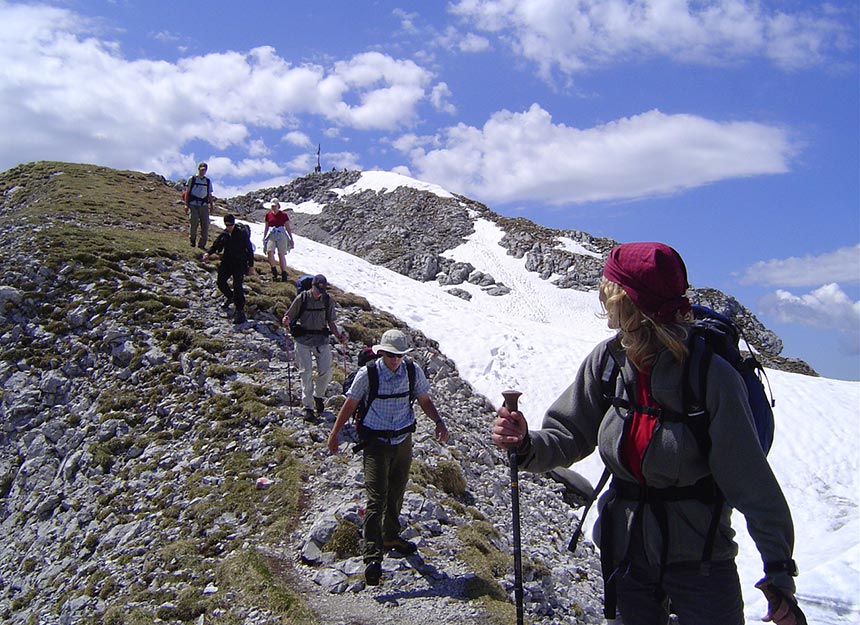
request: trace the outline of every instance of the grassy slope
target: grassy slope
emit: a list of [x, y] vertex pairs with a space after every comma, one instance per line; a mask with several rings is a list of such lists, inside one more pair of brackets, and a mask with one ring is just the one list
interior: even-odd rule
[[[89, 302], [94, 326], [108, 308], [126, 309], [154, 327], [154, 334], [164, 337], [165, 345], [183, 343], [187, 350], [217, 351], [218, 346], [207, 341], [199, 326], [176, 314], [189, 306], [182, 299], [144, 291], [121, 266], [122, 262], [151, 266], [161, 260], [166, 274], [187, 260], [199, 262], [200, 251], [187, 246], [187, 224], [177, 190], [157, 176], [79, 164], [43, 162], [16, 167], [0, 175], [0, 193], [6, 197], [6, 207], [0, 214], [0, 228], [19, 230], [22, 245], [30, 238], [36, 256], [50, 273], [64, 272], [70, 279], [67, 284], [96, 286], [88, 295], [74, 289], [60, 297], [44, 293], [24, 275], [11, 280], [34, 304], [36, 313], [48, 317], [51, 331], [62, 335], [65, 316], [82, 301]], [[239, 596], [237, 603], [262, 606], [292, 623], [316, 623], [315, 619], [289, 588], [288, 576], [255, 549], [241, 548], [209, 558], [218, 537], [205, 538], [180, 532], [180, 539], [152, 546], [151, 567], [165, 566], [187, 578], [214, 578], [221, 589]], [[202, 484], [203, 475], [178, 488], [190, 488], [189, 494], [206, 502], [188, 515], [213, 519], [226, 512], [242, 515], [257, 514], [272, 540], [288, 531], [301, 510], [301, 485], [308, 468], [291, 457], [289, 432], [281, 432], [273, 443], [279, 450], [278, 488], [267, 490], [265, 499], [254, 497], [246, 478], [257, 466], [244, 454], [233, 454], [223, 472], [226, 478], [217, 493]], [[183, 620], [204, 612], [219, 615], [207, 618], [207, 623], [239, 623], [223, 600], [205, 598], [197, 587], [171, 597], [170, 592], [152, 598], [141, 588], [120, 589], [103, 574], [90, 574], [87, 588], [69, 590], [60, 600], [83, 594], [97, 595], [112, 607], [92, 618], [98, 623], [151, 623], [154, 616]], [[199, 431], [188, 432], [197, 446], [222, 444], [226, 429], [236, 425], [218, 410], [237, 403], [243, 407], [234, 421], [254, 419], [256, 409], [266, 410], [266, 400], [255, 396], [256, 387], [236, 384], [231, 397], [198, 398], [208, 404], [204, 409], [220, 424], [210, 432], [211, 440]], [[105, 380], [108, 386], [100, 389], [99, 406], [104, 419], [119, 416], [136, 425], [132, 413], [145, 411], [152, 398], [138, 397], [133, 388]], [[55, 344], [23, 336], [15, 349], [4, 351], [3, 360], [46, 371], [59, 365]], [[259, 277], [249, 278], [250, 304], [258, 315], [272, 311], [277, 302], [289, 301], [296, 291], [290, 283], [262, 285]], [[95, 462], [108, 471], [135, 471], [117, 459], [132, 441], [115, 439], [104, 445], [91, 448]], [[117, 513], [122, 520], [131, 502], [120, 496], [98, 502], [103, 515]], [[143, 445], [184, 435], [174, 430], [135, 440]], [[175, 361], [152, 373], [166, 384], [177, 371]], [[179, 517], [179, 511], [165, 506], [164, 518]], [[158, 604], [176, 606], [172, 612], [158, 614]], [[344, 305], [354, 305], [357, 301], [337, 292]], [[74, 552], [74, 546], [58, 545], [59, 554]], [[68, 415], [69, 426], [76, 426], [76, 416]], [[20, 602], [11, 607], [26, 610], [27, 604]], [[90, 546], [95, 550], [98, 539], [92, 538]]]

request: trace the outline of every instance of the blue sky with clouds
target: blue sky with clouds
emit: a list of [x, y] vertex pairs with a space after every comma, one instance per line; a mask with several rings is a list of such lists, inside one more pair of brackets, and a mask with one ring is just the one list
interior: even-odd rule
[[716, 287], [738, 297], [785, 340], [784, 355], [804, 358], [825, 376], [860, 379], [860, 88], [858, 54], [860, 9], [855, 1], [824, 2], [727, 0], [463, 0], [448, 2], [311, 2], [114, 0], [110, 1], [0, 2], [0, 170], [36, 159], [69, 160], [158, 172], [173, 180], [189, 175], [198, 159], [208, 160], [217, 195], [228, 196], [282, 183], [313, 170], [319, 144], [323, 168], [391, 169], [468, 196], [505, 215], [524, 216], [546, 226], [577, 229], [623, 241], [660, 239], [676, 247], [686, 259], [693, 285]]

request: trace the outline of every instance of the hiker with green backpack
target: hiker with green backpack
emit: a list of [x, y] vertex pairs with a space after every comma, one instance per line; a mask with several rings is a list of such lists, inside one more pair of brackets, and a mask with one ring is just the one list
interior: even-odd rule
[[[599, 344], [581, 365], [574, 381], [547, 410], [540, 430], [530, 431], [522, 413], [501, 407], [493, 424], [492, 438], [499, 447], [516, 450], [519, 467], [532, 472], [545, 472], [580, 461], [597, 449], [612, 478], [608, 491], [601, 496], [594, 540], [600, 546], [605, 592], [605, 617], [616, 618], [616, 607], [626, 625], [665, 625], [675, 613], [682, 625], [744, 625], [742, 594], [735, 561], [738, 549], [731, 526], [731, 507], [740, 510], [763, 561], [764, 576], [756, 585], [766, 596], [769, 611], [763, 620], [782, 625], [805, 625], [806, 620], [795, 599], [796, 566], [792, 558], [794, 533], [790, 510], [765, 455], [754, 422], [746, 384], [734, 365], [714, 352], [701, 372], [689, 371], [696, 327], [692, 322], [686, 268], [678, 252], [662, 243], [629, 243], [614, 248], [608, 256], [598, 294], [610, 327], [619, 331], [615, 337]], [[700, 375], [702, 384], [691, 384]]]
[[417, 550], [417, 546], [401, 537], [399, 518], [412, 460], [412, 434], [417, 428], [412, 402], [417, 401], [426, 415], [435, 423], [435, 440], [445, 444], [450, 434], [429, 395], [430, 385], [420, 366], [404, 357], [410, 350], [406, 334], [394, 328], [383, 334], [380, 344], [374, 345], [372, 351], [380, 357], [358, 369], [328, 438], [328, 449], [331, 454], [339, 453], [340, 431], [362, 404], [359, 429], [367, 498], [363, 529], [363, 556], [366, 585], [379, 585], [382, 573], [381, 563], [384, 553], [390, 549], [408, 557]]
[[[348, 337], [345, 332], [341, 332], [336, 325], [336, 314], [335, 301], [327, 292], [328, 281], [325, 275], [319, 274], [313, 276], [303, 276], [297, 286], [298, 292], [281, 321], [294, 339], [296, 364], [299, 372], [304, 418], [309, 421], [323, 415], [325, 394], [333, 373], [330, 336], [334, 335], [341, 344], [345, 343]], [[317, 375], [313, 375], [314, 360], [316, 361]]]

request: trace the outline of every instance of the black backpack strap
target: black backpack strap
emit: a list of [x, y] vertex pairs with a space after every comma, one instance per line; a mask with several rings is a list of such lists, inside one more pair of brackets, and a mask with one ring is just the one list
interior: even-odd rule
[[[605, 401], [617, 408], [630, 409], [630, 403], [616, 396], [617, 381], [621, 367], [614, 350], [618, 348], [620, 337], [618, 335], [608, 343], [600, 361], [601, 373], [601, 392]], [[583, 511], [568, 545], [568, 550], [574, 553], [583, 532], [585, 521], [588, 513], [611, 476], [609, 469], [604, 470], [584, 507]]]
[[416, 376], [415, 363], [411, 360], [406, 360], [405, 362], [407, 366], [407, 372], [409, 384], [409, 396], [411, 400], [415, 400], [415, 392]]
[[703, 335], [699, 334], [694, 334], [689, 344], [689, 355], [684, 364], [682, 392], [683, 409], [686, 415], [686, 423], [693, 433], [702, 454], [707, 458], [710, 452], [711, 444], [709, 429], [710, 420], [706, 405], [707, 389], [707, 376], [714, 352]]
[[[619, 334], [607, 344], [600, 362], [601, 371], [600, 378], [600, 387], [603, 398], [615, 407], [629, 412], [633, 407], [632, 398], [636, 396], [628, 385], [621, 370], [624, 351], [621, 345], [621, 337]], [[619, 374], [627, 394], [627, 399], [618, 396], [615, 391], [618, 385], [618, 378]]]
[[591, 508], [608, 481], [611, 474], [608, 468], [605, 468], [597, 484], [594, 488], [590, 497], [584, 508], [579, 521], [571, 538], [568, 545], [568, 549], [571, 553], [575, 552], [579, 540], [582, 534], [586, 517]]
[[307, 298], [310, 291], [303, 291], [300, 296], [301, 297], [300, 302], [299, 309], [295, 321], [298, 322], [306, 310], [307, 308]]
[[353, 416], [355, 430], [360, 440], [357, 444], [353, 446], [353, 453], [357, 453], [366, 447], [368, 440], [364, 433], [363, 426], [363, 422], [371, 404], [378, 396], [379, 380], [379, 376], [375, 362], [369, 362], [364, 366], [367, 372], [368, 382], [368, 390], [366, 398], [360, 401]]
[[[684, 398], [684, 408], [687, 413], [687, 424], [694, 436], [700, 451], [707, 460], [711, 449], [711, 441], [709, 433], [710, 417], [706, 405], [708, 371], [714, 355], [713, 349], [702, 334], [694, 333], [689, 344], [689, 356], [685, 362], [683, 390]], [[711, 518], [705, 538], [699, 572], [705, 577], [710, 573], [713, 550], [723, 509], [726, 502], [724, 495], [714, 482], [713, 487], [714, 494], [711, 509]]]
[[366, 366], [368, 377], [368, 385], [369, 385], [367, 398], [365, 404], [365, 413], [372, 403], [378, 397], [379, 381], [379, 374], [375, 362], [373, 363], [368, 363]]

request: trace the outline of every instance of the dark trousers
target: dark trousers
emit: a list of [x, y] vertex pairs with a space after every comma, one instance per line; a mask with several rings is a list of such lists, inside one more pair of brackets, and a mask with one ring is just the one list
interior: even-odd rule
[[735, 560], [716, 561], [711, 563], [709, 576], [701, 575], [701, 562], [685, 562], [666, 565], [661, 582], [659, 565], [648, 565], [642, 545], [640, 527], [637, 523], [633, 531], [628, 555], [630, 567], [616, 571], [618, 607], [625, 625], [666, 625], [670, 618], [666, 607], [671, 601], [671, 611], [678, 616], [680, 625], [744, 625], [742, 594]]
[[364, 520], [363, 539], [364, 537], [363, 554], [365, 562], [382, 559], [384, 552], [383, 541], [398, 538], [400, 531], [399, 517], [409, 476], [412, 457], [412, 438], [410, 434], [404, 441], [397, 445], [390, 445], [374, 442], [369, 443], [364, 450], [363, 463], [367, 501]]
[[[217, 286], [220, 291], [228, 300], [234, 303], [236, 311], [244, 311], [245, 297], [243, 287], [243, 282], [245, 274], [245, 268], [236, 267], [222, 263], [219, 266], [217, 274]], [[229, 282], [232, 278], [232, 290]]]

